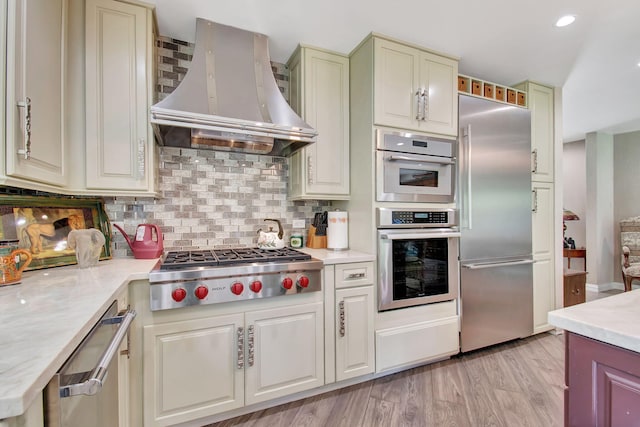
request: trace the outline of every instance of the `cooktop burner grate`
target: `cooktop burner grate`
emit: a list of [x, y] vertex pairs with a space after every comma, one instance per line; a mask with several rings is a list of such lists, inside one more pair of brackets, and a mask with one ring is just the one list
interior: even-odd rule
[[310, 260], [311, 256], [291, 248], [287, 248], [268, 250], [253, 248], [235, 248], [231, 249], [198, 250], [190, 251], [168, 251], [159, 269], [163, 270], [182, 269], [196, 267], [206, 267], [225, 266], [249, 263], [262, 263], [292, 261], [301, 261]]

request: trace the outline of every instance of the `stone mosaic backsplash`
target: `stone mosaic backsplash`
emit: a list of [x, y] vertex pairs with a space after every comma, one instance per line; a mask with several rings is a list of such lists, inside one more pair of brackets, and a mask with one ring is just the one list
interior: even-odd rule
[[[257, 229], [276, 225], [263, 220], [268, 218], [279, 219], [285, 230], [285, 239], [291, 234], [293, 219], [305, 219], [306, 226], [310, 225], [315, 212], [326, 210], [331, 206], [329, 201], [287, 201], [287, 186], [288, 166], [286, 158], [214, 151], [160, 147], [159, 199], [148, 198], [116, 197], [106, 201], [106, 210], [112, 221], [124, 222], [126, 232], [133, 234], [138, 223], [147, 222], [160, 225], [163, 233], [165, 249], [195, 249], [199, 248], [255, 246], [257, 241]], [[114, 238], [115, 243], [114, 256], [126, 256], [128, 247], [123, 238], [117, 234]]]
[[[156, 147], [159, 151], [158, 199], [125, 197], [106, 198], [106, 209], [112, 221], [123, 222], [128, 233], [133, 234], [138, 223], [147, 222], [160, 225], [164, 238], [165, 250], [228, 247], [256, 246], [257, 230], [275, 224], [263, 222], [267, 218], [280, 219], [285, 230], [285, 239], [291, 234], [293, 219], [305, 219], [308, 228], [315, 212], [326, 210], [331, 206], [329, 201], [307, 201], [293, 202], [287, 200], [288, 164], [285, 158], [237, 153], [167, 147]], [[190, 64], [193, 51], [193, 44], [160, 36], [157, 41], [158, 55], [158, 99], [166, 97], [182, 80]], [[288, 99], [288, 70], [284, 64], [272, 63], [274, 75], [283, 95]], [[132, 256], [126, 242], [119, 233], [114, 233], [113, 257]]]

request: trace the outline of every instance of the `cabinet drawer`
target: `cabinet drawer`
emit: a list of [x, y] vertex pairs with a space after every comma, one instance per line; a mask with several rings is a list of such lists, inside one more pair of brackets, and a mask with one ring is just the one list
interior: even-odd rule
[[457, 316], [451, 317], [399, 327], [380, 330], [376, 331], [376, 372], [382, 372], [429, 361], [438, 359], [458, 353], [459, 349], [459, 320]]
[[335, 285], [336, 289], [349, 287], [369, 285], [373, 284], [374, 277], [373, 274], [374, 271], [372, 262], [365, 262], [361, 263], [338, 264], [335, 268]]

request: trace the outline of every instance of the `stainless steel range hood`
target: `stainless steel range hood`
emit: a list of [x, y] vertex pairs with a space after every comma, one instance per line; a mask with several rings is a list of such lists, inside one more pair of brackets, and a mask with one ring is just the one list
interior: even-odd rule
[[280, 92], [272, 72], [268, 49], [268, 38], [263, 35], [197, 18], [196, 24], [196, 40], [192, 62], [183, 80], [173, 92], [163, 100], [151, 107], [151, 121], [158, 143], [167, 146], [232, 151], [279, 156], [287, 156], [314, 141], [317, 133], [292, 110]]

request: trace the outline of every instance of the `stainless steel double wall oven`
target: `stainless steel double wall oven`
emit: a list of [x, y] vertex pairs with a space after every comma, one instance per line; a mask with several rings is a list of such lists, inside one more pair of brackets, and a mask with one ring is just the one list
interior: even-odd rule
[[[382, 311], [457, 299], [459, 278], [458, 258], [459, 236], [457, 210], [447, 208], [427, 208], [425, 203], [435, 203], [448, 205], [454, 202], [456, 178], [456, 141], [407, 132], [389, 131], [378, 129], [376, 133], [376, 200], [390, 207], [378, 207], [376, 212], [378, 266], [378, 310]], [[408, 203], [412, 203], [410, 208], [404, 208]]]

